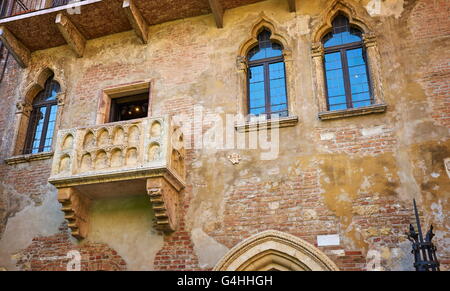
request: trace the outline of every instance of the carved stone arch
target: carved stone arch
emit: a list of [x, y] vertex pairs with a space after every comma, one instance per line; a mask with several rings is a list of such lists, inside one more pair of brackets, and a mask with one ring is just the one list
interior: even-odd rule
[[63, 96], [66, 91], [66, 86], [63, 78], [56, 74], [54, 70], [48, 67], [46, 67], [39, 70], [34, 79], [29, 85], [25, 87], [23, 96], [24, 96], [23, 102], [26, 102], [31, 104], [33, 100], [39, 92], [43, 90], [45, 86], [45, 84], [49, 77], [53, 75], [53, 80], [59, 83], [60, 88], [60, 92], [58, 98], [59, 105], [63, 100]]
[[288, 41], [286, 39], [280, 32], [281, 29], [276, 26], [273, 21], [272, 21], [263, 14], [261, 14], [259, 19], [252, 27], [250, 38], [243, 43], [241, 45], [239, 49], [238, 56], [246, 58], [248, 53], [258, 42], [257, 38], [260, 32], [265, 28], [269, 29], [272, 34], [270, 38], [273, 41], [278, 43], [282, 45], [284, 51], [289, 49]]
[[268, 230], [251, 237], [243, 241], [231, 249], [217, 264], [214, 269], [217, 271], [253, 271], [278, 270], [331, 271], [338, 271], [336, 264], [317, 248], [305, 241], [292, 235], [278, 231], [272, 230]]
[[283, 55], [285, 64], [286, 76], [288, 107], [289, 115], [295, 115], [296, 106], [295, 103], [295, 83], [294, 85], [295, 68], [292, 63], [293, 59], [292, 58], [292, 40], [288, 40], [284, 35], [288, 35], [283, 29], [270, 19], [264, 14], [264, 13], [260, 13], [258, 19], [252, 26], [250, 33], [250, 37], [240, 45], [237, 55], [236, 63], [239, 82], [239, 91], [237, 103], [237, 111], [244, 116], [248, 115], [247, 100], [248, 91], [247, 84], [248, 63], [247, 56], [250, 50], [258, 44], [258, 34], [265, 28], [271, 31], [271, 41], [278, 43], [283, 47]]
[[362, 6], [360, 9], [351, 5], [348, 1], [339, 0], [335, 0], [329, 4], [329, 5], [319, 17], [318, 23], [316, 23], [312, 34], [313, 38], [312, 39], [314, 43], [320, 42], [325, 35], [332, 30], [332, 22], [337, 15], [342, 14], [348, 18], [350, 25], [351, 25], [361, 30], [363, 34], [373, 33], [370, 16]]

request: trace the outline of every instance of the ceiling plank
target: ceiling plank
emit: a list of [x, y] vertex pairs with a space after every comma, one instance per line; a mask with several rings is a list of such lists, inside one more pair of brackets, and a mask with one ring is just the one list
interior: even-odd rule
[[144, 44], [148, 44], [148, 25], [146, 21], [139, 10], [136, 6], [134, 2], [134, 0], [125, 0], [123, 1], [123, 5], [122, 7], [124, 8], [130, 23], [135, 31], [135, 32], [140, 39], [141, 39]]
[[210, 7], [214, 16], [216, 24], [218, 28], [223, 28], [223, 20], [224, 10], [219, 0], [208, 0], [210, 5]]
[[86, 44], [86, 40], [85, 38], [78, 29], [67, 16], [62, 13], [58, 13], [55, 22], [60, 32], [68, 44], [77, 56], [78, 58], [83, 56]]
[[0, 39], [22, 68], [26, 68], [29, 65], [31, 57], [31, 53], [29, 49], [21, 42], [4, 26], [0, 26]]

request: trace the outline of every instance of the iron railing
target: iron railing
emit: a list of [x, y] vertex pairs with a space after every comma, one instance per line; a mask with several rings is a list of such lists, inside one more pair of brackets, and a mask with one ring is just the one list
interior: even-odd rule
[[415, 198], [413, 203], [417, 228], [417, 232], [411, 223], [409, 231], [407, 234], [407, 238], [411, 241], [412, 245], [412, 253], [414, 257], [414, 266], [417, 271], [440, 271], [440, 265], [436, 253], [436, 248], [432, 241], [432, 240], [435, 235], [433, 232], [433, 228], [432, 224], [424, 239], [423, 235], [420, 221], [416, 203]]
[[65, 0], [3, 0], [1, 3], [0, 12], [1, 18], [4, 18], [32, 12], [49, 8], [56, 7], [68, 4], [75, 1]]

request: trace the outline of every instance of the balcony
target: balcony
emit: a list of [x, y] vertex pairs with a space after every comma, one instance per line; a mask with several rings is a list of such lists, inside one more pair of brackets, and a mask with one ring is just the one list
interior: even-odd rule
[[[1, 7], [0, 30], [0, 40], [6, 45], [13, 56], [23, 68], [29, 66], [31, 55], [34, 51], [47, 49], [68, 44], [78, 58], [83, 56], [86, 42], [93, 39], [117, 33], [134, 30], [140, 42], [146, 44], [149, 38], [149, 26], [180, 19], [212, 14], [211, 25], [215, 23], [218, 28], [224, 27], [224, 11], [263, 1], [263, 0], [186, 0], [181, 1], [167, 0], [152, 1], [148, 0], [5, 0]], [[292, 11], [296, 11], [296, 0], [287, 0], [285, 6]]]
[[48, 181], [58, 189], [58, 199], [61, 203], [73, 235], [78, 238], [85, 238], [88, 232], [89, 218], [89, 206], [92, 200], [137, 195], [148, 195], [156, 216], [155, 227], [159, 230], [167, 232], [174, 231], [177, 227], [177, 219], [179, 195], [185, 184], [185, 176], [183, 136], [177, 127], [170, 125], [168, 118], [147, 118], [130, 121], [113, 123], [88, 127], [60, 130], [58, 134], [52, 168], [51, 176]]

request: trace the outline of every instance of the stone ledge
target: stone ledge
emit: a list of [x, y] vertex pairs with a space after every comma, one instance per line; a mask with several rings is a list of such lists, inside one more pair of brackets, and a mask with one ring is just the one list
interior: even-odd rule
[[235, 129], [239, 132], [241, 133], [246, 132], [256, 131], [264, 129], [268, 129], [272, 128], [276, 124], [278, 124], [277, 128], [282, 128], [295, 126], [299, 121], [299, 120], [298, 116], [288, 116], [290, 117], [285, 117], [274, 120], [254, 121], [250, 121], [243, 123], [236, 124]]
[[377, 113], [383, 113], [387, 110], [387, 105], [385, 104], [375, 104], [377, 105], [365, 106], [367, 107], [356, 108], [341, 110], [334, 111], [320, 112], [318, 115], [319, 119], [323, 121], [323, 120], [327, 120], [343, 118], [370, 114]]
[[46, 152], [44, 153], [30, 154], [24, 155], [20, 155], [5, 159], [5, 163], [9, 165], [13, 165], [22, 163], [26, 163], [28, 162], [41, 160], [50, 159], [54, 156], [54, 152]]

